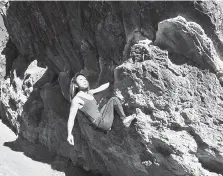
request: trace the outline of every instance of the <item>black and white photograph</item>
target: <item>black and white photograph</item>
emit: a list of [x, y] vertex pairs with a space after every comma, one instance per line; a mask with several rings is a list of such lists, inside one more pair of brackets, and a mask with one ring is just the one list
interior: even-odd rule
[[16, 1], [1, 0], [0, 5], [0, 162], [0, 176], [223, 176], [223, 1], [219, 0], [161, 1], [154, 0], [142, 1], [105, 1], [100, 0], [82, 1]]

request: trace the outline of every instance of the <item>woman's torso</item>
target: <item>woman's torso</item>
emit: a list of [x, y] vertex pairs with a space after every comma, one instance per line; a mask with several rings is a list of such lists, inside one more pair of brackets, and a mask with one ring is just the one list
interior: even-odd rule
[[83, 104], [80, 105], [79, 109], [83, 112], [88, 116], [89, 116], [91, 122], [97, 125], [98, 125], [101, 119], [101, 115], [98, 109], [97, 102], [94, 97], [93, 95], [88, 94], [84, 92], [81, 92], [76, 95], [79, 98], [83, 101]]

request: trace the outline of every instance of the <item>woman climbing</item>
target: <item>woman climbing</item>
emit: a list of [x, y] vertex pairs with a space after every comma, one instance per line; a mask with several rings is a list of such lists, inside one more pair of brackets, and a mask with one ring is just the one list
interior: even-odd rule
[[79, 109], [86, 114], [91, 122], [95, 127], [107, 132], [107, 131], [111, 130], [112, 124], [113, 124], [114, 114], [114, 110], [117, 110], [116, 111], [120, 117], [124, 125], [124, 126], [129, 127], [132, 121], [135, 117], [136, 116], [128, 116], [127, 118], [124, 112], [120, 101], [117, 97], [111, 97], [107, 104], [105, 104], [99, 112], [98, 108], [97, 103], [93, 95], [94, 94], [102, 91], [108, 88], [109, 87], [109, 83], [104, 84], [99, 87], [95, 89], [90, 89], [88, 80], [86, 78], [83, 74], [79, 73], [77, 73], [72, 79], [70, 85], [70, 98], [71, 104], [69, 117], [67, 127], [68, 131], [68, 135], [67, 140], [71, 145], [74, 145], [74, 141], [72, 133], [73, 125], [74, 127], [74, 122], [78, 109]]

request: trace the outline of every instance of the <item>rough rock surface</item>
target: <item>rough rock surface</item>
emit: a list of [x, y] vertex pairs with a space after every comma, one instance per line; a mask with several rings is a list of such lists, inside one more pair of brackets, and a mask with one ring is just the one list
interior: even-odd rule
[[[206, 69], [202, 70], [195, 66], [188, 64], [186, 58], [180, 56], [176, 59], [186, 61], [181, 64], [177, 65], [173, 63], [172, 56], [168, 57], [168, 52], [160, 49], [159, 47], [152, 45], [148, 45], [149, 41], [140, 41], [140, 44], [132, 46], [132, 57], [125, 63], [117, 67], [115, 71], [115, 91], [118, 97], [122, 98], [124, 103], [129, 109], [129, 111], [137, 109], [137, 120], [135, 127], [143, 140], [141, 141], [146, 147], [146, 151], [143, 152], [141, 160], [151, 175], [186, 175], [189, 173], [192, 175], [218, 175], [211, 172], [222, 174], [223, 155], [222, 120], [222, 88], [215, 74]], [[148, 55], [145, 60], [144, 54]]]
[[[217, 68], [221, 68], [222, 50], [222, 38], [221, 7], [214, 1], [207, 2], [45, 2], [10, 2], [6, 15], [5, 22], [11, 41], [16, 47], [13, 51], [19, 55], [8, 56], [6, 53], [6, 58], [13, 62], [11, 67], [10, 78], [6, 80], [3, 86], [3, 93], [1, 104], [1, 117], [9, 121], [16, 132], [30, 141], [43, 144], [53, 153], [69, 159], [76, 165], [92, 172], [110, 176], [178, 176], [182, 175], [205, 176], [218, 176], [223, 175], [223, 144], [222, 133], [223, 90], [216, 74]], [[73, 132], [75, 143], [73, 147], [66, 142], [67, 132], [66, 128], [70, 105], [68, 99], [69, 81], [74, 73], [81, 70], [86, 73], [90, 81], [92, 88], [110, 80], [112, 85], [108, 91], [95, 95], [101, 107], [112, 94], [117, 95], [122, 101], [127, 115], [136, 115], [136, 119], [129, 129], [124, 128], [120, 120], [116, 118], [111, 131], [107, 134], [97, 131], [91, 127], [84, 114], [78, 113]], [[161, 27], [169, 21], [166, 31], [170, 31], [172, 39], [180, 43], [178, 47], [165, 42]], [[174, 35], [183, 35], [188, 20], [193, 24], [193, 29], [188, 30], [189, 34], [184, 40]], [[211, 48], [208, 52], [209, 59], [201, 57], [206, 53], [206, 40], [211, 42]], [[179, 22], [176, 29], [172, 26], [182, 18], [183, 24]], [[181, 42], [190, 44], [186, 49]], [[198, 40], [196, 34], [203, 31]], [[195, 43], [194, 41], [205, 41]], [[168, 51], [162, 47], [167, 47]], [[200, 49], [198, 53], [196, 49]]]
[[165, 47], [171, 52], [175, 52], [181, 54], [186, 57], [192, 60], [200, 65], [200, 67], [207, 68], [212, 68], [218, 75], [220, 81], [223, 81], [223, 61], [221, 61], [210, 38], [208, 38], [201, 26], [194, 22], [187, 22], [185, 18], [179, 16], [172, 19], [168, 19], [159, 23], [158, 26], [158, 31], [156, 35], [156, 39], [155, 43], [156, 45]]
[[[1, 82], [6, 74], [6, 69], [5, 71], [6, 64], [6, 60], [5, 56], [1, 53], [4, 49], [8, 40], [8, 34], [4, 25], [3, 20], [0, 16], [0, 54], [1, 52], [0, 57], [0, 80]], [[1, 3], [0, 6], [1, 8]]]

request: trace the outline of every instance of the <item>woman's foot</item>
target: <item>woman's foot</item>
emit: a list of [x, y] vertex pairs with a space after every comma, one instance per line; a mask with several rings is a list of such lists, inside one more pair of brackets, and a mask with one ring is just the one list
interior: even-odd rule
[[125, 127], [129, 127], [130, 126], [132, 121], [137, 117], [133, 114], [133, 115], [128, 116], [123, 119], [123, 123]]
[[111, 131], [111, 128], [107, 129], [109, 130], [105, 130], [101, 131], [105, 133], [103, 134], [108, 134], [109, 131]]

